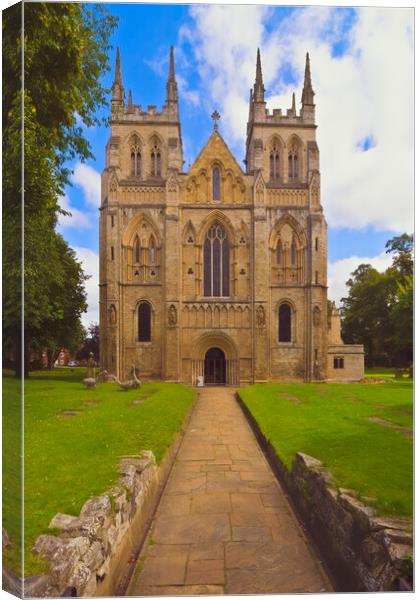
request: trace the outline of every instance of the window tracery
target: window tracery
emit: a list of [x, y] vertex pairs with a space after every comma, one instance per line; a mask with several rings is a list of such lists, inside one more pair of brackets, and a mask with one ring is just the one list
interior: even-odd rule
[[153, 138], [152, 142], [151, 157], [151, 176], [157, 177], [161, 177], [162, 175], [161, 162], [162, 164], [161, 157], [161, 150], [158, 138]]
[[220, 297], [221, 296], [229, 296], [230, 290], [230, 245], [225, 228], [217, 222], [209, 227], [204, 243], [203, 253], [204, 277], [204, 296]]
[[280, 152], [278, 142], [275, 140], [272, 145], [269, 161], [270, 161], [270, 180], [280, 180]]
[[299, 181], [299, 145], [297, 140], [293, 139], [290, 145], [288, 155], [288, 175], [289, 181]]
[[130, 170], [131, 176], [141, 177], [142, 164], [141, 151], [140, 143], [136, 135], [132, 139], [130, 153]]

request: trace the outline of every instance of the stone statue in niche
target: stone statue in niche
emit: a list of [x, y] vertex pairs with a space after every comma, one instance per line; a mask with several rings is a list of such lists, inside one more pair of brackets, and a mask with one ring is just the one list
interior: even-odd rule
[[260, 329], [265, 327], [266, 322], [265, 315], [265, 311], [263, 306], [259, 305], [257, 309], [256, 314], [257, 325]]
[[116, 309], [114, 305], [112, 304], [109, 309], [109, 321], [110, 325], [115, 325], [117, 321]]
[[177, 312], [176, 307], [172, 304], [171, 304], [168, 310], [168, 325], [173, 327], [176, 326], [177, 322]]
[[320, 307], [315, 306], [313, 310], [313, 325], [315, 326], [319, 326], [321, 323], [321, 312], [319, 308]]

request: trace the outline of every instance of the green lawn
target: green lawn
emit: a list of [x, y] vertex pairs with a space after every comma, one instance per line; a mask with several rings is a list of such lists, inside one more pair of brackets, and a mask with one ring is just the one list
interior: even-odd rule
[[[194, 390], [182, 385], [153, 382], [146, 383], [138, 390], [121, 391], [117, 384], [99, 384], [95, 390], [86, 390], [80, 381], [85, 375], [86, 369], [66, 369], [33, 373], [25, 384], [25, 575], [39, 571], [40, 565], [28, 552], [38, 535], [46, 531], [51, 518], [58, 512], [77, 515], [85, 501], [90, 497], [101, 493], [113, 485], [118, 477], [117, 466], [122, 455], [139, 453], [143, 449], [151, 449], [159, 463], [179, 429], [194, 397]], [[4, 515], [4, 525], [14, 539], [17, 534], [15, 518], [7, 511]], [[6, 377], [3, 384], [7, 392], [13, 388], [14, 380]], [[9, 553], [7, 562], [16, 568], [17, 553]], [[7, 465], [3, 475], [6, 481], [13, 476]], [[65, 416], [59, 413], [76, 411], [76, 416]], [[132, 404], [136, 399], [144, 399], [144, 403]]]
[[300, 451], [318, 458], [333, 475], [337, 486], [353, 489], [384, 516], [411, 517], [413, 508], [413, 439], [399, 430], [370, 421], [368, 417], [376, 417], [412, 430], [413, 420], [413, 386], [411, 380], [394, 381], [382, 384], [264, 384], [254, 385], [239, 391], [241, 397], [257, 421], [266, 438], [271, 442], [281, 460], [290, 468], [296, 452]]

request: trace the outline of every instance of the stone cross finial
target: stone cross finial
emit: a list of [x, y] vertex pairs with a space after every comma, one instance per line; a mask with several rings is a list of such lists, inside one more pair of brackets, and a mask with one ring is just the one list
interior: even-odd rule
[[220, 118], [220, 115], [216, 109], [211, 116], [214, 122], [214, 130], [217, 131], [218, 129], [218, 122]]

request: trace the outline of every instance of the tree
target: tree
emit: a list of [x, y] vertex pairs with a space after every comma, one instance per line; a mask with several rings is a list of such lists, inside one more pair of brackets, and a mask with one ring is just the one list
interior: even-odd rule
[[407, 363], [412, 355], [413, 312], [412, 308], [413, 236], [405, 234], [388, 241], [386, 245], [387, 252], [394, 253], [393, 263], [384, 273], [380, 273], [370, 265], [362, 264], [352, 273], [347, 285], [349, 289], [348, 297], [342, 299], [343, 305], [343, 319], [342, 328], [343, 340], [347, 343], [359, 343], [364, 344], [367, 364], [372, 365], [376, 362], [398, 365]]
[[[69, 170], [65, 162], [77, 156], [83, 161], [92, 156], [90, 147], [83, 134], [82, 124], [88, 126], [100, 124], [96, 109], [106, 103], [106, 91], [99, 80], [108, 68], [109, 37], [116, 24], [116, 19], [110, 16], [103, 5], [92, 5], [69, 3], [24, 3], [25, 21], [24, 41], [25, 63], [21, 73], [21, 4], [4, 11], [3, 26], [3, 71], [4, 75], [3, 98], [3, 232], [3, 261], [4, 347], [12, 349], [17, 359], [17, 375], [20, 375], [19, 365], [22, 316], [22, 297], [21, 198], [22, 186], [20, 168], [22, 147], [21, 118], [23, 105], [24, 147], [24, 286], [25, 321], [24, 338], [25, 374], [27, 374], [30, 349], [40, 344], [47, 333], [53, 333], [59, 320], [65, 320], [65, 312], [57, 309], [56, 302], [50, 297], [50, 290], [55, 289], [57, 298], [60, 284], [69, 292], [68, 282], [63, 279], [61, 261], [64, 255], [67, 261], [75, 261], [64, 241], [57, 236], [55, 229], [60, 210], [58, 200], [69, 180]], [[82, 270], [76, 269], [83, 282]], [[22, 92], [22, 74], [25, 86]]]
[[77, 354], [77, 359], [85, 359], [89, 358], [90, 353], [93, 353], [95, 359], [98, 363], [99, 359], [99, 323], [91, 323], [88, 328], [87, 334], [85, 336], [84, 342], [82, 347]]

